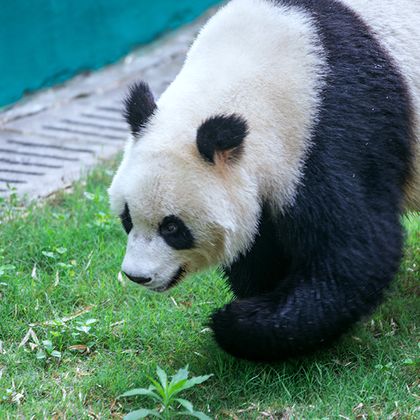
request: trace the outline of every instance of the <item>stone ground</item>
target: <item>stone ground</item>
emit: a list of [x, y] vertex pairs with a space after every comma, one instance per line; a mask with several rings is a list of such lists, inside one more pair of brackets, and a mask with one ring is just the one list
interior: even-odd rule
[[122, 101], [129, 85], [138, 80], [144, 80], [149, 83], [155, 95], [159, 96], [174, 78], [182, 66], [187, 50], [206, 18], [205, 17], [168, 35], [149, 45], [138, 49], [119, 62], [94, 73], [80, 75], [61, 86], [49, 89], [33, 95], [0, 114], [0, 196], [8, 196], [13, 190], [20, 196], [29, 199], [48, 196], [58, 190], [68, 186], [101, 160], [110, 158], [122, 149], [129, 130], [122, 117]]

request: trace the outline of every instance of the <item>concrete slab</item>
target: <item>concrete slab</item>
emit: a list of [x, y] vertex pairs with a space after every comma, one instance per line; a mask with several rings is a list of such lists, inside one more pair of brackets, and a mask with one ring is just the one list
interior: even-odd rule
[[69, 185], [100, 160], [112, 157], [122, 148], [129, 130], [122, 118], [122, 101], [129, 85], [138, 80], [146, 80], [150, 85], [155, 95], [159, 96], [174, 78], [181, 68], [187, 51], [199, 29], [212, 12], [206, 16], [186, 27], [134, 52], [118, 63], [94, 73], [78, 76], [64, 85], [35, 94], [0, 114], [0, 196], [7, 196], [13, 188], [18, 195], [31, 199], [47, 196], [56, 191]]

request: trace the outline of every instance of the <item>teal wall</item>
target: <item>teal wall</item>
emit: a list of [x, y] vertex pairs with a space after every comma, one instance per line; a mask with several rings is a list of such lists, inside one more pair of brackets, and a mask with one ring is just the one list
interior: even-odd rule
[[219, 0], [0, 0], [0, 106], [16, 101], [25, 93], [63, 81], [81, 71], [95, 69], [117, 60], [137, 45], [149, 42], [164, 31], [174, 28], [193, 19]]

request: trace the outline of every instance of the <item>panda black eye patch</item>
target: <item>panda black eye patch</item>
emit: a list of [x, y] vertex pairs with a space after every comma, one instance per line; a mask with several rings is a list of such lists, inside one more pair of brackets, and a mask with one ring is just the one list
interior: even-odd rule
[[192, 248], [194, 245], [194, 239], [192, 233], [182, 220], [178, 216], [171, 215], [164, 218], [159, 226], [159, 233], [168, 245], [177, 250], [183, 250]]
[[123, 227], [127, 234], [129, 234], [132, 229], [133, 225], [131, 217], [128, 206], [129, 205], [125, 204], [124, 210], [120, 217]]

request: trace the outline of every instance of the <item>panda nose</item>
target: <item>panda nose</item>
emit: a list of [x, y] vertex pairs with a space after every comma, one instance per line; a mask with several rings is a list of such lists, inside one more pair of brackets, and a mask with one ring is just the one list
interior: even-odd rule
[[130, 275], [125, 272], [124, 273], [128, 279], [129, 278], [132, 281], [139, 284], [145, 284], [151, 281], [151, 278], [141, 277], [135, 277]]

